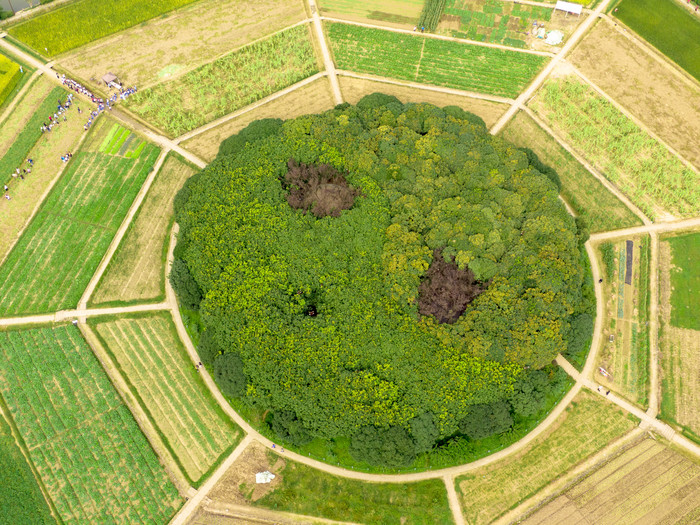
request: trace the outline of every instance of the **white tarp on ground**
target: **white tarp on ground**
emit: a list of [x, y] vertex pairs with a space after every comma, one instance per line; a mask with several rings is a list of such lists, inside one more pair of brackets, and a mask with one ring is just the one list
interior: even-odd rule
[[270, 472], [269, 471], [266, 471], [262, 472], [256, 473], [256, 482], [257, 484], [261, 484], [270, 483], [276, 476]]
[[562, 1], [557, 1], [555, 6], [555, 10], [560, 10], [565, 11], [569, 13], [580, 15], [582, 12], [583, 5], [570, 2]]
[[545, 38], [545, 43], [551, 45], [559, 45], [563, 41], [564, 35], [561, 31], [554, 30], [549, 32], [546, 39]]

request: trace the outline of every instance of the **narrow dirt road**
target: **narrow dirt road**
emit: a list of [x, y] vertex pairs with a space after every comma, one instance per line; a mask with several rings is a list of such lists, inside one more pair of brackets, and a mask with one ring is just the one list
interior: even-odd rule
[[308, 0], [309, 9], [312, 15], [312, 21], [318, 44], [322, 53], [325, 69], [328, 75], [334, 99], [336, 104], [342, 104], [343, 100], [337, 77], [335, 70], [335, 66], [326, 42], [321, 21], [315, 0]]
[[620, 238], [647, 233], [663, 233], [675, 231], [688, 230], [700, 228], [700, 217], [696, 218], [684, 219], [669, 222], [657, 223], [611, 231], [591, 234], [590, 239], [594, 241], [600, 241]]

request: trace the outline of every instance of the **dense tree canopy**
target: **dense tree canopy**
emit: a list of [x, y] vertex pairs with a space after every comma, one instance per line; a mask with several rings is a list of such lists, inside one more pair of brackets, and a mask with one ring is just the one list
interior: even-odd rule
[[[482, 120], [457, 108], [401, 103], [393, 97], [375, 94], [352, 106], [345, 104], [324, 113], [285, 121], [264, 121], [222, 143], [218, 158], [185, 185], [175, 202], [180, 232], [176, 254], [178, 293], [190, 305], [201, 296], [199, 308], [205, 329], [207, 360], [213, 359], [217, 377], [228, 392], [245, 391], [244, 400], [272, 411], [272, 426], [298, 443], [313, 437], [354, 436], [351, 451], [373, 462], [403, 464], [438, 440], [461, 431], [476, 438], [510, 426], [514, 399], [524, 392], [534, 392], [536, 400], [515, 402], [528, 414], [541, 402], [540, 377], [524, 379], [566, 349], [572, 335], [571, 322], [591, 307], [583, 298], [582, 233], [559, 200], [556, 173], [541, 174], [532, 155], [488, 134]], [[444, 310], [423, 307], [418, 294], [431, 293], [446, 305]], [[319, 199], [333, 199], [330, 212], [319, 213]], [[392, 446], [374, 443], [378, 436], [395, 436]], [[454, 286], [439, 286], [439, 278], [453, 278]], [[444, 296], [459, 288], [468, 298]]]

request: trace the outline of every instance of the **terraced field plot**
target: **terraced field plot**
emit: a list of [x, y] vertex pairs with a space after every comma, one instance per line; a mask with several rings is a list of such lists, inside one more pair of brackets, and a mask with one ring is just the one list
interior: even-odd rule
[[424, 0], [382, 0], [378, 1], [362, 0], [319, 0], [319, 7], [320, 13], [325, 16], [351, 19], [379, 21], [390, 25], [415, 26], [420, 15]]
[[306, 25], [300, 25], [274, 35], [267, 39], [251, 44], [175, 79], [138, 92], [127, 99], [127, 107], [173, 136], [178, 136], [234, 111], [318, 72], [318, 64], [310, 38], [310, 28]]
[[[139, 140], [135, 142], [122, 133], [102, 144], [102, 152], [77, 152], [70, 166], [53, 189], [17, 243], [0, 269], [0, 315], [7, 316], [29, 313], [48, 312], [76, 306], [78, 301], [159, 153], [158, 148]], [[120, 153], [131, 157], [122, 157]]]
[[605, 231], [640, 225], [642, 221], [637, 217], [616, 197], [551, 136], [539, 126], [529, 115], [521, 111], [508, 124], [501, 133], [502, 137], [520, 147], [529, 148], [537, 154], [541, 162], [555, 169], [562, 183], [561, 195], [577, 214], [585, 219], [592, 232]]
[[[604, 281], [605, 311], [602, 344], [598, 357], [597, 365], [603, 367], [609, 375], [602, 375], [598, 369], [594, 379], [607, 388], [613, 389], [632, 401], [645, 406], [648, 400], [649, 351], [649, 333], [648, 329], [649, 307], [649, 236], [629, 238], [633, 249], [629, 252], [626, 240], [619, 241], [603, 250], [612, 250], [614, 260], [612, 273], [608, 275], [608, 269]], [[605, 266], [604, 256], [600, 258]]]
[[110, 351], [137, 397], [141, 399], [142, 403], [187, 475], [195, 484], [213, 466], [224, 452], [237, 444], [242, 437], [242, 432], [220, 409], [195, 369], [176, 333], [170, 314], [163, 313], [130, 318], [91, 321], [91, 325]]
[[466, 44], [343, 24], [331, 23], [326, 26], [336, 65], [339, 69], [371, 74], [505, 97], [515, 97], [531, 80], [543, 66], [548, 59], [542, 56]]
[[3, 54], [0, 54], [0, 108], [20, 81], [22, 74], [20, 71], [20, 65]]
[[470, 525], [490, 523], [523, 500], [540, 490], [559, 476], [634, 427], [635, 423], [618, 408], [584, 391], [577, 396], [545, 438], [540, 438], [524, 452], [518, 453], [494, 464], [474, 471], [456, 479], [457, 490], [461, 497], [463, 515]]
[[624, 115], [607, 100], [573, 77], [547, 82], [530, 104], [532, 108], [612, 182], [616, 184], [644, 213], [653, 218], [669, 213], [681, 217], [688, 217], [700, 214], [700, 176], [687, 167], [661, 144]]
[[169, 231], [174, 219], [173, 199], [188, 177], [196, 173], [195, 169], [172, 153], [164, 163], [155, 178], [141, 206], [102, 278], [90, 299], [91, 304], [165, 299], [165, 260], [167, 253]]
[[20, 432], [30, 451], [30, 455], [63, 521], [79, 523], [165, 523], [180, 505], [181, 500], [133, 418], [115, 391], [96, 359], [76, 328], [71, 325], [53, 328], [41, 328], [0, 333], [0, 388]]
[[574, 523], [593, 523], [602, 525], [628, 523], [642, 523], [646, 525], [665, 524], [696, 523], [700, 515], [700, 466], [682, 455], [651, 439], [645, 439], [629, 448], [540, 509], [521, 523], [525, 525], [554, 525]]

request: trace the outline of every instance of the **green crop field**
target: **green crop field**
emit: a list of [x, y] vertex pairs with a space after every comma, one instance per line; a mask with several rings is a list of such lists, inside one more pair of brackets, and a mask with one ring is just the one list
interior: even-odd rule
[[687, 167], [661, 144], [624, 115], [606, 99], [594, 92], [592, 88], [571, 78], [546, 82], [540, 94], [530, 103], [534, 110], [542, 115], [557, 131], [562, 133], [565, 140], [576, 148], [626, 194], [650, 217], [655, 217], [664, 211], [683, 217], [694, 216], [700, 214], [700, 176]]
[[21, 78], [20, 65], [10, 59], [4, 55], [0, 54], [0, 106], [2, 105], [19, 82]]
[[464, 90], [514, 98], [524, 89], [548, 59], [538, 55], [465, 44], [344, 24], [332, 23], [326, 25], [337, 68], [362, 73], [367, 73]]
[[50, 513], [49, 508], [29, 464], [16, 442], [9, 425], [0, 414], [0, 472], [2, 472], [2, 484], [0, 484], [0, 523], [11, 525], [19, 524], [46, 525], [57, 523]]
[[55, 328], [41, 328], [0, 333], [0, 388], [40, 476], [63, 521], [69, 523], [166, 523], [182, 502], [150, 446], [77, 329], [72, 326], [60, 326]]
[[49, 115], [53, 115], [56, 109], [58, 99], [64, 100], [67, 93], [62, 88], [56, 87], [46, 96], [42, 103], [38, 106], [29, 120], [23, 128], [13, 139], [9, 149], [4, 153], [0, 159], [0, 178], [6, 180], [10, 178], [10, 173], [15, 171], [25, 160], [29, 152], [35, 145], [42, 135], [41, 128], [42, 124], [47, 121]]
[[75, 307], [159, 153], [158, 147], [148, 144], [137, 159], [96, 152], [77, 152], [69, 166], [38, 211], [0, 269], [0, 315], [4, 316], [53, 311]]
[[464, 516], [468, 523], [472, 525], [491, 523], [501, 515], [541, 489], [565, 472], [634, 427], [635, 423], [617, 407], [600, 399], [593, 394], [583, 391], [575, 399], [547, 437], [537, 439], [525, 452], [515, 454], [494, 464], [471, 472], [456, 479], [456, 485], [461, 497]]
[[497, 43], [523, 49], [527, 46], [524, 33], [531, 31], [533, 22], [551, 21], [552, 9], [547, 7], [526, 5], [495, 0], [448, 0], [445, 12], [445, 19], [448, 26], [456, 25], [459, 29], [451, 29], [450, 33], [456, 37], [485, 42]]
[[274, 35], [266, 39], [244, 47], [213, 62], [202, 66], [169, 82], [165, 82], [138, 92], [129, 98], [127, 104], [130, 109], [175, 137], [196, 128], [247, 105], [318, 72], [318, 66], [307, 25], [300, 25]]
[[673, 0], [624, 0], [618, 5], [614, 15], [698, 80], [700, 80], [700, 19], [697, 12], [691, 14]]
[[212, 397], [177, 336], [174, 324], [169, 313], [159, 313], [139, 317], [91, 321], [91, 324], [115, 360], [134, 392], [140, 400], [188, 477], [195, 483], [205, 475], [223, 453], [237, 444], [242, 437], [242, 432], [223, 412]]
[[678, 327], [696, 330], [700, 330], [700, 317], [698, 313], [698, 299], [700, 295], [700, 233], [693, 233], [667, 239], [672, 251], [671, 288], [671, 325]]
[[117, 2], [105, 2], [101, 0], [80, 0], [13, 26], [7, 31], [14, 37], [30, 46], [38, 52], [47, 56], [54, 56], [130, 27], [162, 14], [191, 3], [196, 0], [150, 0], [146, 2], [139, 0], [121, 0]]
[[521, 111], [501, 132], [502, 137], [520, 147], [529, 148], [537, 154], [541, 162], [555, 169], [562, 183], [561, 194], [577, 215], [585, 219], [591, 232], [606, 231], [641, 225], [642, 221], [637, 217], [614, 195], [551, 136], [539, 126], [529, 115]]

